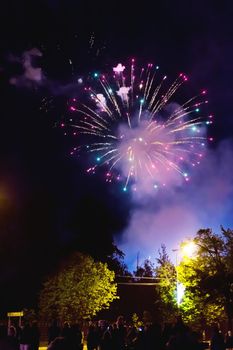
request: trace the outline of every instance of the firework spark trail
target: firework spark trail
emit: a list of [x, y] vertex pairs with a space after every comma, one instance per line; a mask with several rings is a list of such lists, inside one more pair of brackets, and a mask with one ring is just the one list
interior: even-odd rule
[[96, 164], [88, 169], [87, 172], [95, 172], [97, 166], [104, 165], [108, 168], [106, 175], [106, 181], [110, 182], [114, 179], [124, 179], [124, 191], [130, 184], [148, 182], [157, 188], [160, 184], [171, 183], [176, 176], [175, 174], [179, 174], [187, 181], [189, 180], [188, 169], [199, 164], [203, 154], [203, 147], [206, 143], [206, 126], [212, 123], [212, 115], [207, 118], [202, 115], [200, 109], [209, 101], [205, 100], [206, 91], [204, 90], [199, 94], [177, 104], [176, 92], [188, 79], [186, 75], [182, 73], [166, 88], [167, 76], [159, 77], [159, 66], [153, 68], [153, 64], [149, 63], [146, 68], [137, 69], [133, 58], [127, 75], [127, 67], [120, 63], [113, 69], [113, 73], [107, 76], [96, 73], [88, 80], [90, 87], [84, 87], [84, 96], [79, 100], [73, 99], [69, 110], [74, 113], [71, 127], [75, 127], [80, 135], [81, 145], [75, 148], [71, 153], [86, 151], [96, 155]]

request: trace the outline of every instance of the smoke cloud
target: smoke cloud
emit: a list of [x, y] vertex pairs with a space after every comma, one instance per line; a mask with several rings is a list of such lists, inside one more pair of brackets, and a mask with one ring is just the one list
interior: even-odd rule
[[30, 87], [33, 85], [38, 85], [42, 84], [43, 80], [45, 80], [45, 78], [40, 67], [36, 67], [34, 64], [34, 61], [39, 58], [42, 57], [42, 53], [39, 49], [35, 48], [31, 48], [33, 49], [23, 52], [20, 57], [11, 55], [11, 61], [19, 62], [22, 66], [24, 72], [20, 75], [15, 76], [10, 78], [10, 83], [13, 85], [25, 87]]
[[136, 258], [139, 251], [141, 264], [145, 258], [151, 257], [155, 261], [161, 244], [165, 244], [170, 257], [174, 262], [175, 258], [175, 254], [172, 250], [178, 248], [180, 243], [185, 240], [194, 236], [199, 229], [204, 228], [211, 228], [216, 232], [220, 232], [220, 224], [229, 229], [233, 227], [233, 215], [232, 217], [233, 205], [232, 199], [233, 191], [233, 165], [232, 161], [233, 157], [233, 143], [229, 140], [223, 140], [215, 150], [208, 150], [207, 154], [200, 167], [194, 169], [189, 183], [184, 183], [183, 186], [152, 190], [133, 194], [132, 200], [134, 207], [131, 213], [131, 218], [130, 223], [117, 243], [126, 255], [126, 262], [131, 270], [136, 268]]
[[[46, 88], [48, 92], [54, 96], [65, 96], [69, 97], [75, 92], [76, 92], [78, 87], [84, 83], [82, 77], [78, 77], [75, 82], [65, 84], [61, 82], [52, 80], [44, 74], [43, 69], [38, 61], [43, 57], [43, 53], [37, 48], [32, 48], [32, 49], [25, 51], [20, 55], [14, 55], [12, 54], [8, 55], [7, 61], [12, 63], [16, 63], [22, 71], [22, 73], [11, 76], [9, 80], [9, 83], [18, 87], [19, 88], [26, 88], [30, 89], [35, 87]], [[0, 69], [1, 72], [1, 66]]]

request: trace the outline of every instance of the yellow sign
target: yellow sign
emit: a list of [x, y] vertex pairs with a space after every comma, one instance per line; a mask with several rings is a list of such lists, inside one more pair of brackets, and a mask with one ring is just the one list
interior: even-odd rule
[[19, 312], [8, 312], [7, 315], [9, 317], [19, 317], [23, 316], [23, 311]]

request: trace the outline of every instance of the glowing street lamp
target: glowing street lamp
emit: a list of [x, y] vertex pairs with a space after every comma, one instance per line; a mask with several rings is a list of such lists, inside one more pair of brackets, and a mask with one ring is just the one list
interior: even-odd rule
[[197, 251], [197, 246], [194, 241], [190, 241], [185, 243], [181, 246], [181, 249], [182, 257], [186, 257], [190, 258], [194, 257]]

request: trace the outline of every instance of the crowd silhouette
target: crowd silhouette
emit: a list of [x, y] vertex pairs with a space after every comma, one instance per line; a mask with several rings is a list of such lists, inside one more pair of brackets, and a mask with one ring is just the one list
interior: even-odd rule
[[[82, 325], [65, 322], [61, 325], [55, 319], [47, 329], [47, 350], [81, 350], [85, 347], [88, 350], [205, 350], [203, 349], [218, 350], [233, 349], [233, 342], [230, 330], [224, 337], [217, 325], [213, 327], [209, 342], [204, 342], [201, 334], [193, 330], [184, 323], [181, 317], [178, 317], [174, 323], [166, 323], [162, 325], [156, 322], [153, 322], [148, 313], [144, 313], [143, 321], [140, 326], [130, 322], [126, 322], [123, 316], [118, 316], [114, 322], [109, 322], [105, 320], [93, 321], [89, 321]], [[30, 323], [23, 320], [20, 326], [12, 324], [8, 327], [0, 326], [0, 350], [39, 350], [40, 336], [41, 336], [37, 322]]]
[[30, 324], [29, 322], [23, 320], [20, 324], [14, 323], [7, 326], [1, 325], [0, 330], [0, 350], [39, 350], [40, 334], [39, 328], [36, 321], [35, 321]]

